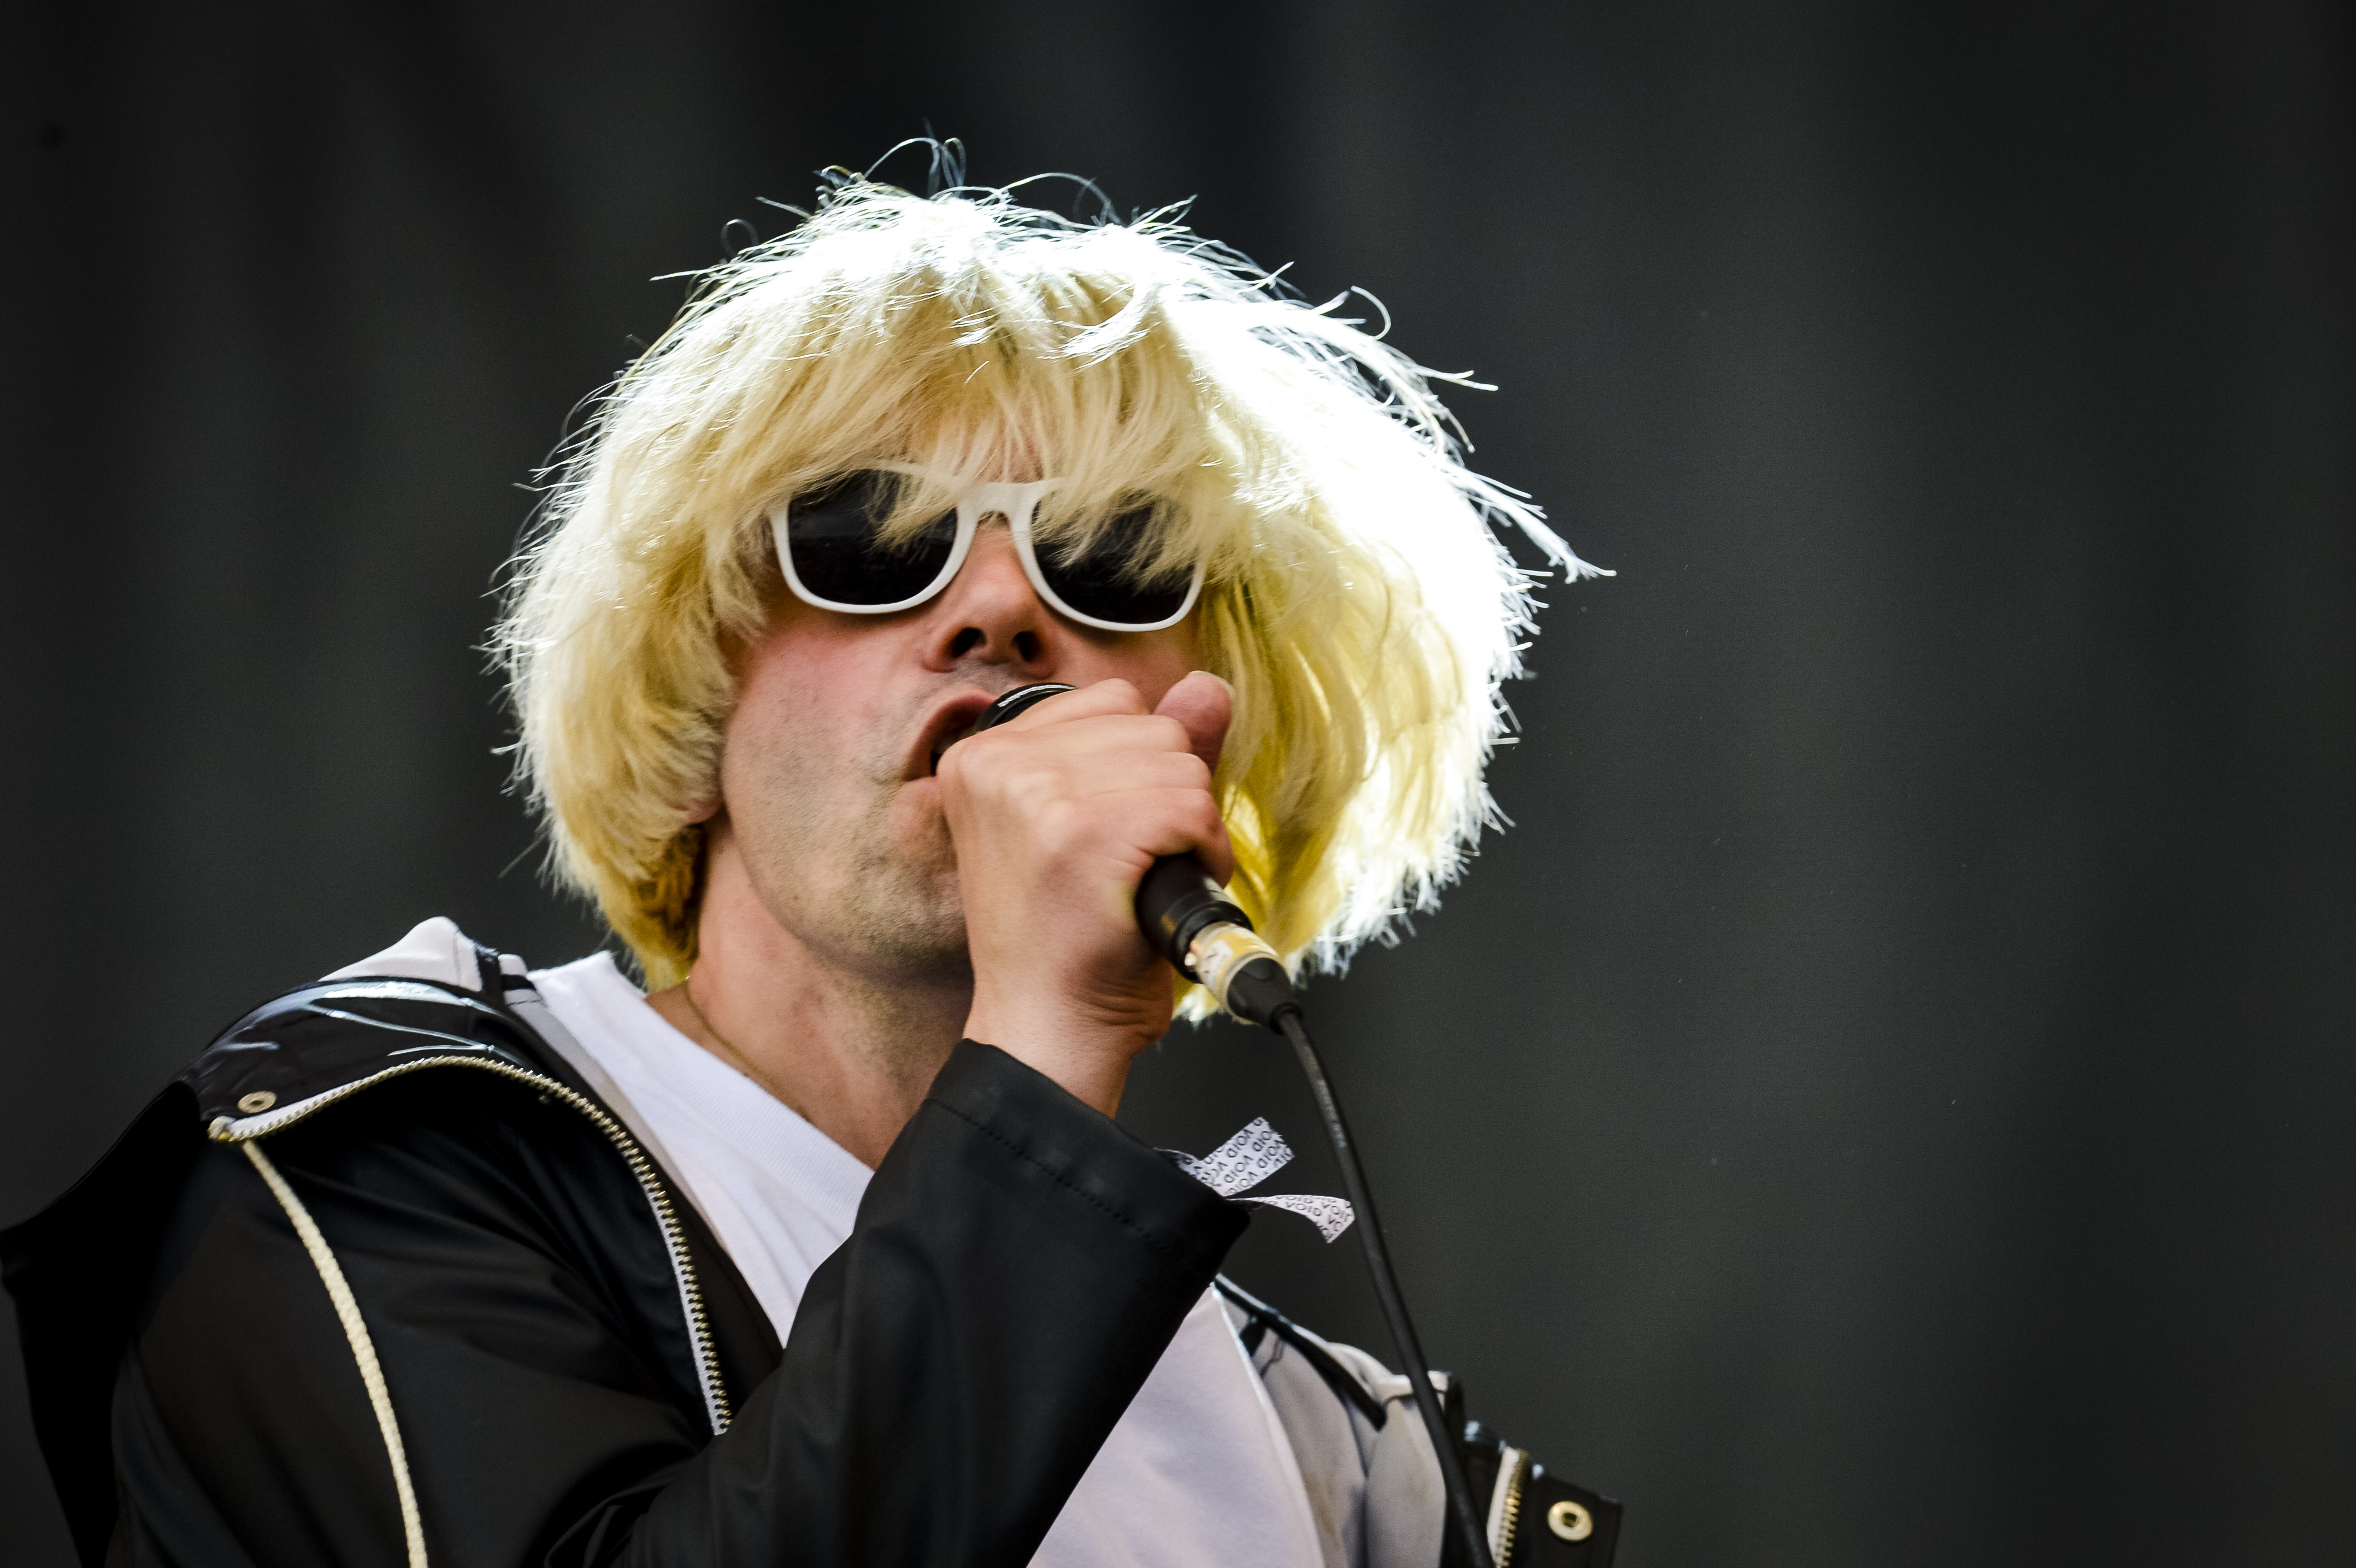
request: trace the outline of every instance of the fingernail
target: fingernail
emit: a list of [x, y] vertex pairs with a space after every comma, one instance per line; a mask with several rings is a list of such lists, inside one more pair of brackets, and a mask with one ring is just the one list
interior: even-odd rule
[[1235, 696], [1235, 689], [1232, 684], [1214, 672], [1199, 669], [1189, 673], [1206, 676], [1218, 682], [1226, 691], [1232, 703]]

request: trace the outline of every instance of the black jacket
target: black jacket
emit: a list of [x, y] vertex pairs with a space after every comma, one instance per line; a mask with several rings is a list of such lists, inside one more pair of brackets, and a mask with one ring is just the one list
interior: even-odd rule
[[328, 1243], [380, 1365], [428, 1560], [435, 1563], [1022, 1564], [1246, 1225], [1246, 1214], [1048, 1080], [986, 1044], [962, 1043], [867, 1189], [851, 1238], [812, 1275], [785, 1351], [724, 1253], [632, 1138], [512, 1009], [527, 983], [482, 954], [480, 992], [412, 980], [352, 979], [300, 987], [245, 1018], [164, 1093], [88, 1179], [6, 1239], [7, 1284], [17, 1297], [38, 1431], [85, 1562], [359, 1568], [411, 1562], [397, 1468], [328, 1285], [248, 1144], [253, 1145]]
[[[1027, 1561], [1246, 1223], [1247, 1212], [1003, 1051], [962, 1042], [866, 1189], [851, 1238], [811, 1275], [785, 1348], [726, 1254], [628, 1131], [530, 1024], [537, 1001], [518, 959], [475, 949], [477, 987], [386, 977], [325, 981], [289, 991], [237, 1023], [156, 1099], [91, 1175], [47, 1211], [0, 1237], [7, 1286], [16, 1297], [37, 1428], [84, 1563], [258, 1568], [646, 1563], [1014, 1568]], [[1386, 1412], [1316, 1340], [1237, 1294], [1262, 1371], [1283, 1344], [1364, 1412], [1350, 1416], [1363, 1445]], [[1609, 1563], [1605, 1531], [1569, 1556], [1560, 1562]]]

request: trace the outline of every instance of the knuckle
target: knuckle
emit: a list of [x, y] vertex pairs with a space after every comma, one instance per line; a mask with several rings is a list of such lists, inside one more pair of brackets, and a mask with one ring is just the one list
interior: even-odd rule
[[1070, 800], [1053, 797], [1043, 802], [1032, 816], [1032, 835], [1042, 849], [1051, 855], [1067, 851], [1089, 836], [1084, 814]]

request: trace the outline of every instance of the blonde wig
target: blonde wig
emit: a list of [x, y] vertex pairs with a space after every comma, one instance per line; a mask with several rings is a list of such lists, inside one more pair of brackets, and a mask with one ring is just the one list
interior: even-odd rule
[[[726, 645], [758, 635], [779, 580], [766, 510], [779, 499], [883, 459], [972, 476], [1012, 457], [1062, 479], [1034, 522], [1041, 549], [1076, 549], [1109, 517], [1151, 500], [1153, 523], [1128, 546], [1141, 575], [1208, 563], [1197, 619], [1205, 665], [1234, 685], [1237, 708], [1215, 784], [1238, 856], [1234, 892], [1290, 965], [1333, 967], [1411, 908], [1430, 908], [1494, 813], [1482, 775], [1506, 717], [1499, 694], [1532, 621], [1529, 584], [1491, 528], [1513, 525], [1570, 579], [1591, 572], [1520, 496], [1467, 470], [1430, 373], [1326, 305], [1302, 304], [1243, 259], [1189, 232], [1167, 211], [1129, 223], [1085, 224], [1019, 205], [1012, 192], [958, 189], [932, 197], [846, 178], [797, 229], [714, 270], [667, 334], [626, 372], [567, 456], [514, 577], [498, 640], [520, 722], [519, 776], [543, 818], [561, 877], [593, 898], [658, 988], [679, 981], [694, 960], [701, 837], [687, 817], [712, 795], [735, 689]], [[903, 486], [895, 526], [911, 527], [940, 502], [918, 480]]]

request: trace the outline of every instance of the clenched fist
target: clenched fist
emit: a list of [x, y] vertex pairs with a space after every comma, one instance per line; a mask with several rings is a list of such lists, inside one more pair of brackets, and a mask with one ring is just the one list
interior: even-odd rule
[[1141, 934], [1133, 910], [1137, 885], [1155, 859], [1192, 851], [1224, 882], [1233, 871], [1232, 849], [1212, 791], [1213, 770], [1232, 714], [1232, 695], [1220, 678], [1198, 670], [1172, 687], [1153, 711], [1128, 680], [1109, 679], [1043, 700], [1013, 720], [950, 746], [937, 768], [944, 810], [954, 844], [975, 981], [967, 1036], [1004, 1049], [1108, 1115], [1116, 1108], [1130, 1060], [1167, 1030], [1173, 1010], [1174, 973]]

